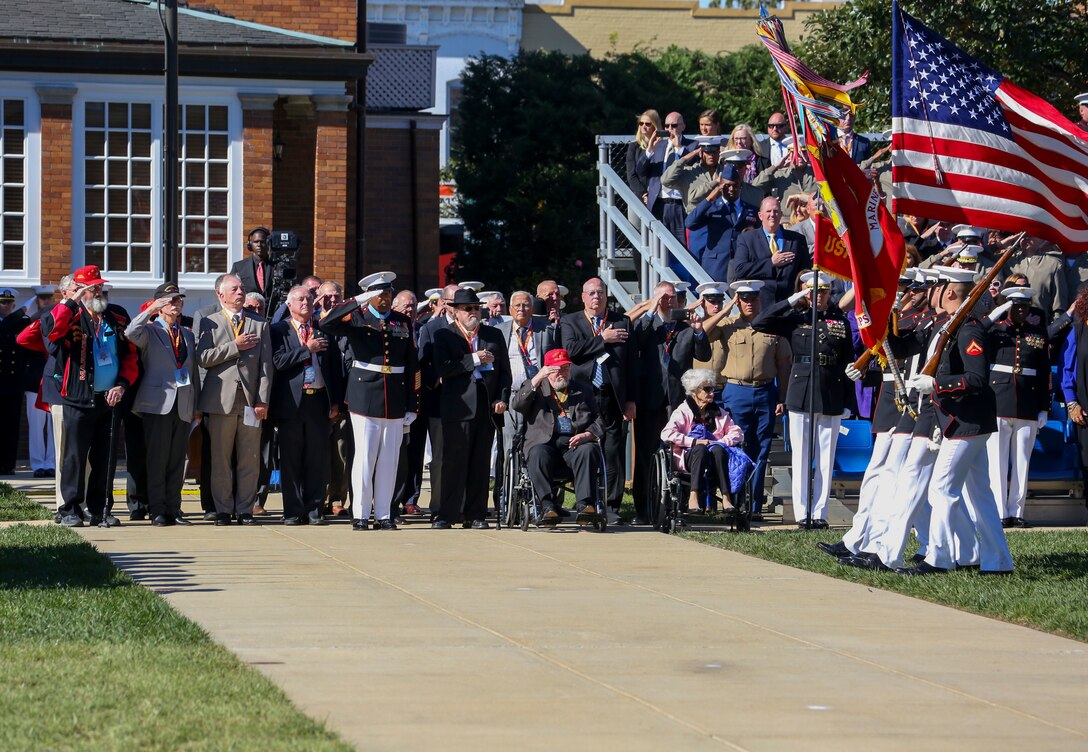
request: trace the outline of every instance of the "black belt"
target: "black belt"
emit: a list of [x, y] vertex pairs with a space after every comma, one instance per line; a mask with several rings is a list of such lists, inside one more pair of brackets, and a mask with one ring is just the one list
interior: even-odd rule
[[668, 204], [673, 204], [678, 205], [683, 203], [683, 199], [669, 198], [662, 199], [663, 203]]
[[725, 380], [731, 384], [749, 387], [759, 388], [774, 384], [774, 379], [762, 380], [748, 380], [728, 378]]
[[325, 388], [303, 388], [303, 395], [310, 396], [318, 394], [325, 392]]
[[[817, 355], [817, 363], [822, 367], [838, 366], [838, 360], [834, 355], [824, 354], [822, 353]], [[795, 362], [811, 364], [813, 361], [812, 357], [807, 355], [800, 355], [795, 357]]]

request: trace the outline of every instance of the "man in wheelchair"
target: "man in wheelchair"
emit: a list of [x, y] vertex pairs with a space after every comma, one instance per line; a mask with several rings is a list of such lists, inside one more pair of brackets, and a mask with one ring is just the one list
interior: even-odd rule
[[726, 448], [743, 444], [744, 433], [733, 421], [728, 410], [714, 401], [715, 373], [708, 369], [690, 369], [681, 376], [681, 383], [687, 396], [672, 414], [661, 434], [661, 440], [671, 444], [675, 469], [691, 471], [691, 487], [688, 502], [688, 511], [697, 513], [711, 486], [711, 474], [717, 488], [723, 492], [723, 511], [731, 512], [733, 507], [729, 494], [730, 487], [729, 456]]
[[525, 380], [512, 398], [510, 407], [526, 416], [525, 438], [522, 450], [527, 469], [541, 512], [540, 525], [556, 525], [560, 519], [553, 480], [565, 464], [573, 475], [579, 524], [593, 523], [597, 519], [596, 497], [599, 452], [594, 445], [604, 436], [604, 423], [598, 412], [593, 390], [587, 385], [570, 381], [571, 360], [566, 349], [553, 349], [545, 354], [543, 367], [530, 379]]

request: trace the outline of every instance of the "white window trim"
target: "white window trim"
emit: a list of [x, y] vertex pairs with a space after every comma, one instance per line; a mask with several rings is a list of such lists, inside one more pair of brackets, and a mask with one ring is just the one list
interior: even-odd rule
[[[72, 265], [75, 269], [85, 264], [85, 104], [94, 101], [150, 104], [152, 113], [152, 216], [161, 218], [163, 213], [162, 138], [164, 98], [161, 87], [119, 84], [81, 87], [73, 100], [72, 119]], [[184, 91], [179, 98], [179, 104], [219, 105], [228, 107], [228, 128], [230, 168], [228, 176], [228, 229], [227, 270], [242, 257], [243, 175], [242, 110], [236, 91]], [[162, 263], [163, 227], [161, 220], [152, 223], [151, 241], [152, 261], [150, 272], [111, 272], [108, 278], [111, 285], [118, 289], [152, 289], [164, 280], [164, 272]], [[204, 274], [181, 273], [178, 284], [185, 289], [211, 290], [219, 273]]]
[[0, 99], [18, 99], [24, 102], [24, 168], [25, 172], [24, 193], [24, 268], [22, 272], [0, 271], [0, 285], [15, 287], [26, 287], [40, 284], [41, 254], [41, 121], [40, 101], [33, 86], [5, 86], [0, 89]]

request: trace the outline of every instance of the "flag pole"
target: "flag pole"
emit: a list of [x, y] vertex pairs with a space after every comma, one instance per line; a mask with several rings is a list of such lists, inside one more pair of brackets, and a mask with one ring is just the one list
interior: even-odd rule
[[818, 392], [820, 374], [817, 348], [818, 336], [817, 330], [818, 322], [817, 304], [820, 276], [820, 267], [814, 264], [812, 268], [814, 273], [810, 295], [810, 306], [812, 314], [812, 326], [810, 340], [810, 367], [808, 413], [809, 427], [809, 438], [806, 456], [805, 471], [808, 475], [806, 506], [805, 530], [813, 529], [812, 511], [814, 502], [814, 464], [817, 435], [817, 428], [815, 416], [815, 403]]

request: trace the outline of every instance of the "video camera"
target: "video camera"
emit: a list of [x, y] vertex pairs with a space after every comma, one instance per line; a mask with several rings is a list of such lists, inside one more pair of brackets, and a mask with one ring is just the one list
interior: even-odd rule
[[274, 313], [279, 304], [285, 301], [288, 293], [295, 283], [300, 244], [296, 234], [289, 230], [274, 231], [268, 236], [269, 254], [269, 265], [271, 269], [271, 281], [267, 288], [268, 294], [267, 309], [270, 316]]

